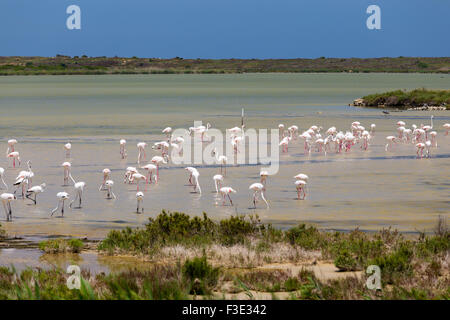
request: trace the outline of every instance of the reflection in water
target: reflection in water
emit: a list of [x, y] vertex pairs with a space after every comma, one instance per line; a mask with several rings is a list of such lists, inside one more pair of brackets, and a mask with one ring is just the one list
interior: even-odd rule
[[91, 274], [108, 273], [116, 273], [131, 270], [145, 270], [152, 267], [152, 263], [146, 262], [134, 257], [119, 257], [98, 255], [93, 252], [85, 252], [78, 254], [46, 254], [37, 249], [0, 249], [0, 266], [13, 266], [19, 272], [29, 268], [42, 268], [46, 269], [59, 268], [66, 271], [69, 265], [78, 265], [82, 269], [89, 270]]

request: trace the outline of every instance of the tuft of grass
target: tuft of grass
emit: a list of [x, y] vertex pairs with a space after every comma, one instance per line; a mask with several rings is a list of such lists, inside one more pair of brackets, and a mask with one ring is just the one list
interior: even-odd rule
[[84, 246], [84, 244], [82, 240], [74, 238], [68, 239], [58, 238], [60, 239], [53, 239], [39, 242], [39, 249], [47, 253], [53, 254], [58, 253], [67, 253], [65, 252], [74, 253], [80, 253]]

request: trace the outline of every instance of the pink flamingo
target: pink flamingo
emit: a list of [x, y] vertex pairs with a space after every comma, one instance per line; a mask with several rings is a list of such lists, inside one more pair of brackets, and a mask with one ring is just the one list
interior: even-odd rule
[[159, 168], [160, 164], [166, 164], [167, 162], [163, 157], [159, 156], [154, 156], [150, 161], [156, 165], [156, 173], [157, 181], [159, 181]]
[[449, 134], [450, 128], [450, 123], [445, 123], [443, 126], [446, 131], [445, 135], [447, 136]]
[[14, 151], [7, 154], [8, 159], [9, 158], [12, 158], [13, 160], [13, 168], [17, 167], [16, 166], [15, 163], [16, 165], [16, 158], [19, 164], [19, 167], [21, 163], [20, 156], [20, 155], [18, 151]]
[[64, 169], [64, 186], [67, 186], [69, 182], [70, 171], [71, 167], [71, 163], [69, 162], [65, 162], [61, 164]]
[[147, 181], [150, 181], [151, 184], [153, 182], [152, 177], [152, 173], [155, 179], [155, 183], [157, 183], [157, 180], [156, 175], [153, 174], [155, 173], [157, 168], [156, 165], [152, 164], [148, 164], [142, 167], [142, 168], [147, 171]]
[[223, 187], [218, 191], [221, 193], [223, 197], [223, 205], [225, 205], [226, 197], [227, 196], [229, 200], [231, 205], [233, 205], [232, 200], [230, 196], [230, 193], [237, 193], [235, 192], [237, 191], [230, 187]]
[[102, 170], [103, 176], [103, 181], [99, 188], [99, 191], [104, 190], [106, 190], [106, 181], [110, 179], [111, 171], [110, 169], [106, 168]]
[[144, 180], [147, 185], [147, 177], [144, 175], [137, 172], [137, 173], [132, 174], [130, 182], [133, 183], [134, 183], [135, 179], [137, 182], [137, 191], [139, 191], [139, 184], [141, 180]]
[[[296, 180], [295, 183], [297, 191], [297, 195], [299, 200], [304, 200], [306, 196], [306, 192], [305, 187], [307, 183], [305, 182], [307, 181], [302, 180], [298, 179], [300, 180]], [[301, 194], [303, 194], [303, 198], [302, 199]]]
[[385, 151], [389, 151], [387, 150], [392, 149], [392, 145], [395, 143], [396, 137], [394, 136], [387, 136], [386, 139], [388, 141], [385, 147]]
[[146, 160], [146, 154], [145, 149], [147, 145], [148, 144], [144, 142], [140, 142], [137, 144], [138, 152], [138, 164], [140, 164], [142, 160]]

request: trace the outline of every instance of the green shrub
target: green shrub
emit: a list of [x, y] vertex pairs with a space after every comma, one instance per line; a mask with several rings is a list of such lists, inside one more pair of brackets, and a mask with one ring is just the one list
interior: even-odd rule
[[358, 270], [358, 265], [356, 260], [348, 250], [349, 249], [341, 248], [334, 260], [334, 263], [337, 268], [341, 271], [353, 271]]
[[71, 238], [73, 239], [65, 239], [59, 238], [61, 239], [53, 239], [45, 241], [41, 241], [38, 245], [39, 249], [47, 253], [63, 253], [67, 252], [74, 253], [79, 253], [83, 249], [84, 243], [79, 239]]
[[191, 284], [191, 288], [190, 292], [193, 294], [206, 294], [210, 292], [210, 288], [216, 285], [218, 280], [219, 273], [219, 269], [211, 266], [207, 261], [206, 256], [201, 257], [196, 257], [191, 260], [186, 260], [182, 268], [182, 273], [185, 278], [189, 280]]
[[409, 242], [405, 242], [401, 243], [397, 249], [391, 253], [386, 255], [382, 255], [373, 259], [369, 264], [379, 266], [381, 270], [381, 274], [382, 280], [388, 283], [393, 283], [397, 277], [408, 277], [412, 275], [413, 271], [413, 267], [411, 262], [413, 255], [413, 251]]
[[291, 245], [298, 245], [305, 249], [312, 250], [322, 248], [324, 239], [318, 229], [312, 226], [308, 227], [304, 224], [292, 228], [288, 230], [285, 234], [286, 238]]

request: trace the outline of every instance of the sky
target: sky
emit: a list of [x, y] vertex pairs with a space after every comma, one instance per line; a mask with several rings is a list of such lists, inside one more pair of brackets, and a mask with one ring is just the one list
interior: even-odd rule
[[[450, 0], [135, 0], [0, 0], [0, 56], [54, 56], [58, 54], [71, 55], [174, 58], [254, 58], [258, 59], [277, 58], [358, 57], [368, 57], [427, 56], [434, 57], [450, 56]], [[81, 11], [81, 29], [68, 30], [66, 21], [69, 16], [65, 10], [71, 5], [78, 5]], [[366, 11], [370, 5], [378, 5], [381, 11], [381, 29], [368, 30], [366, 22], [370, 15]]]

